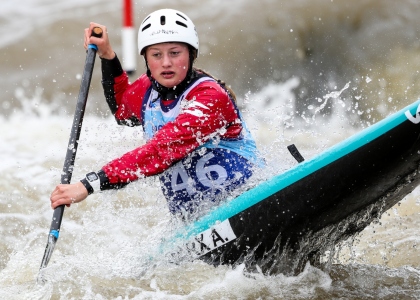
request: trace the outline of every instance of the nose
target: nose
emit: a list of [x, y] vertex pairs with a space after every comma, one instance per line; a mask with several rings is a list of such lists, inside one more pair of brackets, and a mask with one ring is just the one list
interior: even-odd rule
[[172, 63], [171, 58], [169, 54], [164, 54], [163, 57], [162, 62], [162, 66], [164, 67], [168, 67], [172, 65]]

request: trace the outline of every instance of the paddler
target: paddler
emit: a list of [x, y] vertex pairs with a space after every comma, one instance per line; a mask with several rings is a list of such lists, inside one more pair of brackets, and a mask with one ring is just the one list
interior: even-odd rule
[[[170, 212], [175, 215], [181, 215], [184, 219], [201, 208], [216, 204], [227, 197], [232, 191], [245, 184], [252, 175], [260, 160], [256, 145], [238, 109], [234, 92], [226, 85], [209, 74], [192, 66], [199, 54], [199, 41], [195, 26], [188, 16], [179, 11], [171, 9], [161, 9], [150, 14], [141, 23], [138, 34], [138, 52], [143, 56], [147, 71], [130, 85], [128, 77], [111, 45], [106, 26], [94, 22], [84, 31], [84, 48], [91, 44], [97, 45], [102, 69], [102, 82], [106, 101], [118, 124], [130, 126], [142, 126], [148, 142], [107, 163], [97, 171], [90, 172], [78, 182], [66, 185], [58, 184], [50, 196], [52, 209], [63, 204], [69, 206], [85, 199], [91, 194], [110, 189], [119, 189], [141, 178], [155, 175], [159, 176], [163, 193], [167, 201]], [[101, 27], [104, 35], [100, 38], [91, 36], [93, 27]]]

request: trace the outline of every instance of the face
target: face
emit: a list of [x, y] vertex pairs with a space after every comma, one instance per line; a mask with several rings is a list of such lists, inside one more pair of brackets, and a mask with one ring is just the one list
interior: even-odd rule
[[168, 88], [172, 88], [181, 83], [185, 78], [188, 71], [189, 63], [189, 53], [188, 46], [183, 43], [177, 43], [163, 43], [152, 45], [147, 48], [145, 53], [147, 61], [152, 77], [160, 84]]

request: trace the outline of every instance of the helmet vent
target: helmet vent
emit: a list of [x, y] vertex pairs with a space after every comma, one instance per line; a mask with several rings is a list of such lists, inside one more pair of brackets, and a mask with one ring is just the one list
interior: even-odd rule
[[150, 23], [148, 24], [142, 28], [142, 32], [149, 28], [150, 26], [151, 28], [151, 24]]
[[151, 16], [150, 15], [145, 19], [143, 20], [142, 24], [144, 24]]
[[176, 13], [176, 14], [185, 20], [188, 21], [187, 18], [186, 18], [180, 14], [178, 13]]
[[166, 17], [165, 16], [161, 16], [160, 19], [160, 23], [161, 25], [165, 25], [166, 23]]
[[177, 24], [186, 28], [188, 28], [188, 27], [185, 23], [178, 21], [176, 21], [176, 25]]

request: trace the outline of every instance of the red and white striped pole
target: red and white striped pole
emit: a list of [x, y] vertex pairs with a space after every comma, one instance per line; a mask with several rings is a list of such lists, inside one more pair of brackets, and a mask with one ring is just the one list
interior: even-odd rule
[[123, 69], [130, 75], [134, 73], [136, 69], [136, 59], [137, 53], [136, 49], [137, 49], [135, 41], [135, 31], [133, 25], [132, 2], [131, 0], [123, 0], [123, 18], [122, 41], [123, 66]]

